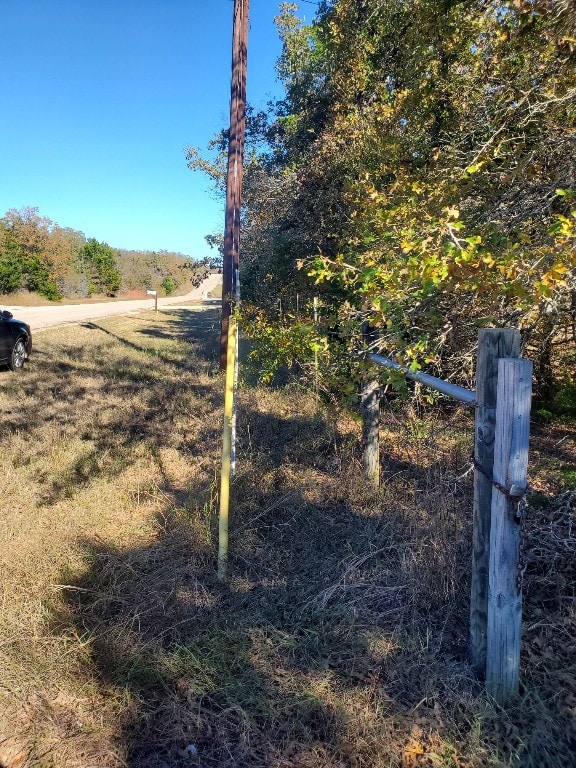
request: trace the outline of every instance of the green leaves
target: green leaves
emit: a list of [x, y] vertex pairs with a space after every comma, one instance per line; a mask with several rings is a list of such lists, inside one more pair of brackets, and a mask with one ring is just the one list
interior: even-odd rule
[[82, 250], [81, 257], [83, 267], [89, 280], [89, 294], [101, 292], [113, 296], [119, 289], [122, 282], [122, 276], [117, 267], [114, 250], [106, 244], [98, 242], [95, 238], [90, 238]]
[[384, 3], [379, 0], [340, 0], [323, 5], [311, 25], [299, 22], [292, 5], [284, 7], [279, 20], [284, 49], [281, 65], [287, 96], [270, 117], [271, 150], [259, 156], [246, 180], [247, 200], [243, 246], [250, 273], [244, 291], [264, 308], [280, 296], [321, 294], [324, 307], [347, 340], [324, 347], [318, 337], [298, 348], [299, 324], [284, 317], [281, 331], [269, 310], [262, 319], [268, 350], [273, 343], [310, 362], [310, 353], [327, 356], [325, 382], [342, 394], [351, 365], [346, 356], [358, 343], [363, 320], [379, 328], [381, 348], [412, 366], [433, 369], [443, 377], [469, 384], [477, 328], [488, 316], [494, 324], [524, 327], [536, 343], [551, 316], [567, 324], [575, 280], [573, 192], [566, 158], [572, 155], [572, 124], [576, 110], [574, 56], [563, 43], [564, 10], [551, 15], [548, 1], [534, 0], [527, 15], [523, 4], [447, 3], [436, 0]]
[[6, 243], [0, 247], [0, 293], [4, 294], [13, 292], [18, 290], [22, 285], [24, 273], [23, 266], [24, 268], [23, 260], [18, 248], [15, 243]]

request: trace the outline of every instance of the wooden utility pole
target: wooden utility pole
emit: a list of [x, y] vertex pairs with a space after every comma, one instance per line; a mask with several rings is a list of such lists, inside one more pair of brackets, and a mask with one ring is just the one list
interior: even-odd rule
[[218, 577], [222, 582], [227, 576], [228, 547], [228, 528], [231, 479], [235, 462], [235, 405], [238, 358], [238, 335], [237, 320], [232, 307], [239, 302], [239, 255], [240, 219], [245, 123], [247, 47], [249, 0], [234, 0], [231, 102], [224, 243], [223, 266], [223, 286], [220, 354], [220, 368], [226, 370], [226, 385], [224, 409], [223, 442], [220, 496], [218, 564]]
[[236, 276], [238, 275], [239, 266], [240, 213], [243, 167], [243, 157], [245, 126], [247, 51], [249, 0], [234, 0], [234, 9], [230, 119], [224, 242], [222, 309], [220, 351], [220, 369], [226, 369], [227, 357], [229, 321], [233, 306], [237, 299], [238, 288]]

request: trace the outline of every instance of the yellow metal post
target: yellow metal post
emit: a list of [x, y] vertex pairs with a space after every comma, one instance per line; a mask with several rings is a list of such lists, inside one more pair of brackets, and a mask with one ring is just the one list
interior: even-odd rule
[[237, 350], [237, 320], [233, 313], [229, 320], [228, 330], [224, 412], [223, 440], [221, 479], [219, 525], [218, 572], [218, 579], [222, 581], [226, 579], [228, 555], [228, 537], [232, 446], [233, 422], [235, 406], [235, 374]]

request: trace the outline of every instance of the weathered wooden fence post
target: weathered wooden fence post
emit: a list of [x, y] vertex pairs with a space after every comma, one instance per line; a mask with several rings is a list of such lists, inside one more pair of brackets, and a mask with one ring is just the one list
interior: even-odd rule
[[379, 430], [380, 422], [380, 386], [378, 381], [369, 379], [365, 381], [361, 393], [362, 434], [363, 446], [363, 463], [365, 476], [375, 490], [379, 488], [380, 482]]
[[[472, 660], [479, 676], [486, 677], [489, 691], [503, 702], [518, 689], [521, 611], [521, 586], [518, 574], [520, 532], [519, 527], [518, 504], [526, 489], [532, 366], [530, 361], [520, 360], [520, 332], [516, 329], [482, 329], [479, 334], [475, 393], [422, 372], [415, 373], [380, 354], [369, 353], [368, 358], [378, 365], [402, 371], [410, 378], [476, 408], [474, 455], [474, 507], [470, 631]], [[378, 458], [377, 439], [378, 409], [375, 383], [366, 378], [362, 392], [364, 463], [368, 478]]]
[[[362, 430], [363, 458], [364, 475], [374, 489], [378, 489], [380, 485], [380, 461], [379, 438], [380, 416], [380, 384], [368, 374], [364, 379], [362, 389], [360, 394], [361, 404]], [[365, 322], [362, 328], [362, 341], [368, 346], [377, 339], [378, 331]]]
[[503, 357], [516, 358], [520, 353], [520, 332], [515, 329], [481, 329], [479, 333], [476, 375], [476, 410], [474, 455], [475, 461], [483, 471], [476, 470], [474, 474], [474, 496], [471, 599], [470, 618], [471, 659], [478, 675], [484, 678], [486, 667], [486, 660], [488, 609], [488, 584], [492, 483], [498, 373], [498, 360]]
[[502, 704], [518, 692], [522, 609], [522, 577], [520, 566], [521, 516], [519, 512], [519, 503], [526, 492], [532, 384], [532, 362], [524, 359], [500, 359], [498, 366], [498, 385], [493, 477], [495, 486], [492, 494], [490, 548], [486, 677], [487, 691]]
[[[314, 371], [315, 393], [317, 397], [318, 395], [319, 364], [318, 361], [318, 351], [316, 346], [314, 352]], [[313, 319], [314, 329], [316, 329], [318, 325], [318, 297], [314, 295], [313, 302]]]

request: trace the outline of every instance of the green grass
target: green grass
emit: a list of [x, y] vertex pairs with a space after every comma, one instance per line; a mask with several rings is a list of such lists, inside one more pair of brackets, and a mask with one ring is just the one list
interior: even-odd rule
[[467, 469], [473, 430], [468, 413], [435, 409], [417, 415], [400, 409], [387, 411], [381, 435], [384, 486], [377, 494], [367, 489], [361, 475], [358, 424], [352, 418], [329, 416], [295, 383], [272, 390], [245, 383], [240, 391], [238, 465], [232, 496], [230, 579], [225, 585], [216, 580], [217, 500], [223, 381], [217, 365], [218, 313], [179, 309], [38, 332], [34, 357], [21, 375], [0, 372], [2, 518], [1, 522], [0, 765], [4, 768], [147, 768], [199, 766], [406, 768], [421, 766], [471, 768], [565, 768], [573, 755], [576, 678], [573, 599], [574, 430], [557, 422], [535, 428], [531, 457], [532, 496], [526, 522], [525, 616], [521, 695], [506, 712], [493, 705], [472, 673], [467, 656], [472, 487]]

